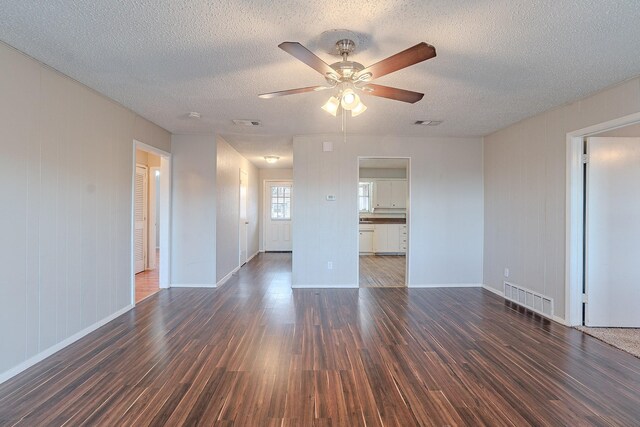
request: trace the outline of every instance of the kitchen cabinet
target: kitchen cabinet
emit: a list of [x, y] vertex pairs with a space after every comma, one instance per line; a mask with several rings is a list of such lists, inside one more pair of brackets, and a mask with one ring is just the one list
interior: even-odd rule
[[407, 180], [376, 180], [374, 183], [374, 208], [391, 209], [406, 209], [407, 189]]
[[360, 253], [363, 254], [369, 253], [373, 253], [373, 239], [374, 231], [373, 226], [369, 227], [360, 226]]
[[376, 224], [375, 226], [373, 238], [373, 249], [375, 253], [406, 253], [406, 224]]

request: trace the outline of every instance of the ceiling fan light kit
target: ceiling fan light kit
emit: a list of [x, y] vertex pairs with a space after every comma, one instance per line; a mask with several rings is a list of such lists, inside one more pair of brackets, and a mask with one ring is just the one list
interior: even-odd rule
[[367, 108], [362, 102], [356, 91], [370, 95], [410, 103], [415, 103], [422, 99], [424, 94], [396, 88], [369, 83], [375, 79], [437, 56], [435, 48], [427, 43], [423, 42], [368, 67], [353, 61], [349, 61], [348, 56], [355, 51], [356, 45], [352, 39], [342, 38], [335, 43], [336, 52], [342, 57], [342, 61], [329, 65], [298, 42], [283, 42], [278, 46], [283, 50], [309, 66], [318, 72], [326, 79], [328, 86], [315, 86], [261, 94], [260, 98], [268, 98], [322, 90], [337, 89], [339, 92], [331, 97], [321, 108], [335, 117], [341, 107], [343, 111], [351, 111], [352, 118], [362, 114]]

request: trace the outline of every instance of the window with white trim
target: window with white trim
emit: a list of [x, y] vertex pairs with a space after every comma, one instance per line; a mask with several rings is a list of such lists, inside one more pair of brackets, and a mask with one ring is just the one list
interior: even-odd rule
[[271, 186], [271, 220], [291, 220], [291, 186]]
[[358, 200], [359, 212], [372, 212], [372, 182], [360, 182], [358, 186]]

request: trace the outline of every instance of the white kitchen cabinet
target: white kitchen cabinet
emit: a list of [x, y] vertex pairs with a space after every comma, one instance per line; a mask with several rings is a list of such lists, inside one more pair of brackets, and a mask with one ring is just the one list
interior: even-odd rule
[[361, 229], [359, 232], [359, 253], [374, 253], [374, 229]]
[[399, 180], [397, 181], [391, 181], [391, 207], [398, 209], [406, 209], [407, 193], [407, 181], [403, 180]]
[[406, 225], [402, 224], [376, 224], [375, 227], [373, 239], [373, 249], [375, 253], [406, 253]]
[[376, 180], [374, 184], [374, 208], [391, 209], [406, 209], [407, 187], [407, 180]]

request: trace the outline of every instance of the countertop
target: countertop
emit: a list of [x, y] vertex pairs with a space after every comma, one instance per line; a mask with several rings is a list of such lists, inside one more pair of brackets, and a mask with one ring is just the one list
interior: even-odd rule
[[363, 220], [360, 220], [359, 224], [406, 224], [406, 219], [404, 218], [367, 218]]

